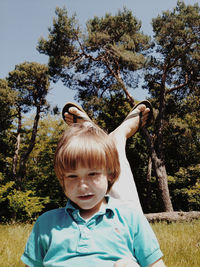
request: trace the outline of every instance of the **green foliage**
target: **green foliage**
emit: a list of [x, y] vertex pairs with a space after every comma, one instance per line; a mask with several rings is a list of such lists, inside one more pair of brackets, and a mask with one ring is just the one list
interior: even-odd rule
[[16, 98], [16, 94], [8, 85], [8, 84], [7, 80], [1, 79], [0, 80], [0, 111], [1, 109], [0, 116], [0, 171], [4, 170], [4, 174], [8, 172], [8, 163], [7, 158], [12, 155], [13, 147], [12, 147], [14, 139], [13, 134], [11, 131], [13, 128], [13, 123], [15, 115], [16, 115], [14, 105]]
[[[48, 66], [33, 62], [26, 62], [15, 66], [15, 70], [9, 73], [7, 78], [8, 84], [17, 96], [14, 103], [15, 109], [16, 110], [17, 124], [15, 136], [15, 147], [13, 153], [12, 176], [18, 184], [17, 186], [20, 187], [20, 184], [25, 175], [26, 171], [26, 163], [29, 156], [35, 144], [36, 137], [38, 124], [41, 114], [47, 111], [49, 107], [46, 98], [49, 88], [50, 84], [49, 79]], [[31, 136], [29, 140], [25, 151], [22, 153], [20, 145], [21, 141], [21, 134], [23, 131], [23, 124], [22, 120], [23, 114], [29, 112], [33, 108], [35, 108], [35, 116], [32, 127], [31, 132]]]
[[[135, 71], [147, 66], [147, 71], [145, 74], [145, 85], [153, 97], [153, 102], [157, 110], [156, 123], [155, 128], [151, 127], [152, 135], [145, 134], [146, 140], [152, 155], [153, 166], [155, 167], [154, 174], [157, 178], [162, 197], [164, 209], [168, 211], [172, 209], [170, 197], [168, 193], [164, 149], [168, 150], [165, 141], [165, 125], [169, 124], [169, 120], [178, 115], [175, 109], [171, 117], [167, 117], [166, 104], [168, 101], [169, 96], [173, 96], [177, 107], [183, 99], [196, 89], [199, 81], [199, 31], [199, 5], [187, 6], [182, 2], [178, 1], [177, 5], [172, 12], [167, 11], [153, 20], [152, 24], [155, 35], [155, 49], [151, 51], [150, 39], [141, 32], [141, 23], [131, 14], [133, 13], [125, 8], [115, 15], [107, 14], [101, 18], [95, 17], [87, 22], [87, 31], [85, 35], [76, 33], [76, 39], [72, 38], [72, 34], [78, 26], [74, 24], [67, 25], [70, 20], [66, 11], [59, 10], [58, 18], [55, 20], [47, 40], [43, 42], [40, 52], [47, 54], [50, 58], [49, 65], [53, 79], [62, 79], [65, 85], [78, 90], [77, 99], [82, 101], [94, 111], [102, 122], [103, 115], [97, 108], [98, 105], [105, 112], [104, 104], [107, 100], [115, 108], [115, 104], [111, 103], [116, 94], [121, 94], [127, 98], [130, 102], [135, 103], [128, 91], [128, 87], [137, 85], [138, 80], [134, 78]], [[59, 34], [64, 37], [69, 33], [68, 44], [60, 49], [60, 45], [55, 37]], [[71, 48], [71, 43], [77, 48], [76, 54], [68, 53], [67, 47]], [[45, 45], [53, 47], [53, 53], [49, 53], [48, 49], [45, 49]], [[150, 56], [148, 62], [146, 56], [148, 51]], [[110, 124], [105, 126], [110, 129]], [[105, 116], [109, 117], [108, 112]]]
[[[48, 110], [46, 96], [49, 90], [49, 72], [54, 82], [61, 79], [67, 87], [77, 90], [77, 99], [81, 101], [88, 114], [102, 127], [108, 132], [112, 131], [124, 120], [131, 108], [124, 89], [137, 87], [139, 77], [135, 70], [142, 69], [147, 65], [144, 88], [148, 89], [152, 97], [156, 124], [148, 128], [149, 132], [155, 140], [155, 149], [159, 148], [158, 141], [162, 140], [162, 151], [165, 159], [172, 202], [176, 210], [200, 210], [199, 192], [200, 176], [199, 172], [200, 156], [200, 137], [199, 64], [200, 60], [199, 47], [199, 5], [186, 5], [180, 0], [177, 5], [172, 12], [168, 10], [153, 20], [153, 28], [155, 35], [155, 46], [154, 53], [150, 54], [150, 38], [141, 32], [141, 22], [126, 8], [114, 15], [108, 14], [101, 18], [95, 17], [87, 22], [85, 33], [76, 22], [76, 16], [69, 17], [66, 9], [58, 8], [47, 40], [41, 37], [37, 48], [39, 52], [49, 56], [49, 66], [27, 62], [16, 66], [15, 70], [11, 71], [5, 80], [0, 79], [0, 106], [1, 110], [0, 119], [0, 184], [1, 220], [29, 220], [46, 210], [63, 206], [66, 200], [53, 170], [53, 159], [58, 140], [66, 126], [59, 116], [44, 116]], [[155, 212], [161, 209], [159, 198], [158, 183], [154, 169], [150, 180], [147, 180], [147, 168], [149, 157], [146, 143], [138, 132], [134, 137], [129, 139], [127, 143], [127, 155], [132, 169], [143, 208], [145, 212]], [[28, 153], [26, 175], [20, 180], [20, 187], [13, 182], [12, 165], [17, 133], [20, 133], [21, 141], [20, 145], [19, 158]], [[21, 116], [35, 106], [38, 112], [35, 118]], [[23, 123], [21, 128], [16, 129], [20, 116]], [[151, 56], [147, 62], [147, 55]]]
[[[62, 56], [63, 54], [64, 49], [65, 51], [64, 56], [67, 57], [75, 56], [77, 52], [76, 49], [76, 45], [74, 45], [74, 42], [76, 42], [80, 33], [78, 25], [74, 15], [70, 18], [68, 17], [68, 13], [65, 7], [63, 9], [58, 7], [57, 6], [55, 13], [57, 17], [53, 19], [53, 28], [49, 27], [49, 39], [47, 42], [44, 38], [40, 38], [37, 49], [38, 49], [40, 53], [43, 53], [50, 56], [51, 57], [56, 57], [55, 50], [58, 52], [56, 56]], [[59, 43], [59, 46], [56, 45]]]
[[7, 80], [1, 79], [0, 80], [0, 108], [1, 112], [0, 117], [0, 135], [2, 135], [2, 132], [6, 130], [7, 128], [11, 126], [11, 123], [13, 119], [12, 116], [13, 116], [12, 112], [12, 108], [15, 102], [16, 98], [16, 94], [8, 85], [8, 84]]
[[3, 185], [0, 186], [0, 192], [1, 214], [1, 222], [6, 221], [10, 218], [14, 221], [24, 221], [33, 219], [33, 217], [40, 213], [44, 208], [44, 207], [49, 201], [49, 197], [41, 197], [35, 196], [35, 192], [31, 190], [26, 191], [16, 190], [15, 187], [15, 181], [11, 181]]
[[24, 112], [29, 111], [29, 108], [35, 106], [45, 106], [46, 102], [45, 98], [48, 92], [50, 84], [49, 81], [48, 66], [34, 62], [25, 62], [15, 66], [15, 70], [11, 71], [8, 76], [7, 81], [8, 79], [8, 84], [12, 89], [13, 91], [17, 93], [17, 98], [15, 104], [18, 107], [24, 108]]
[[161, 86], [165, 86], [166, 96], [169, 94], [175, 94], [178, 98], [182, 99], [194, 90], [196, 85], [198, 88], [200, 63], [199, 58], [200, 45], [199, 40], [200, 14], [200, 9], [198, 4], [192, 6], [190, 5], [186, 6], [183, 1], [178, 1], [176, 7], [172, 12], [168, 11], [163, 12], [163, 14], [152, 20], [153, 30], [155, 34], [156, 48], [156, 52], [155, 56], [152, 56], [151, 66], [149, 74], [146, 76], [146, 80], [149, 86], [150, 92], [153, 96], [158, 97], [160, 93]]
[[190, 165], [189, 167], [185, 168], [181, 167], [178, 172], [175, 173], [169, 184], [169, 186], [171, 190], [172, 197], [175, 208], [181, 210], [185, 211], [192, 210], [200, 210], [200, 164], [196, 164], [198, 165]]
[[198, 179], [195, 185], [190, 188], [187, 190], [188, 200], [188, 205], [190, 210], [200, 210], [200, 179]]
[[[152, 102], [156, 109], [155, 129], [153, 134], [155, 142], [154, 147], [156, 154], [162, 162], [162, 166], [165, 166], [168, 173], [172, 176], [182, 167], [186, 168], [192, 164], [199, 163], [198, 151], [199, 143], [198, 135], [196, 129], [191, 123], [195, 119], [189, 114], [197, 108], [195, 103], [190, 110], [186, 103], [190, 97], [197, 97], [199, 103], [199, 95], [198, 93], [200, 72], [199, 57], [200, 45], [199, 38], [200, 16], [200, 9], [197, 4], [193, 6], [190, 5], [186, 6], [183, 1], [178, 1], [176, 7], [171, 11], [164, 12], [152, 21], [153, 30], [155, 34], [155, 48], [148, 66], [145, 76], [145, 83], [144, 88], [148, 89], [152, 97]], [[162, 187], [162, 178], [158, 178], [159, 186]], [[179, 203], [175, 208], [184, 206]], [[172, 195], [178, 195], [174, 192], [171, 192]], [[190, 119], [186, 119], [187, 114]], [[184, 203], [189, 204], [185, 200]], [[172, 196], [172, 201], [175, 202], [174, 200]]]
[[[55, 117], [49, 115], [41, 120], [39, 124], [37, 137], [36, 142], [34, 149], [30, 155], [27, 164], [28, 165], [27, 172], [28, 181], [23, 184], [23, 187], [29, 190], [33, 190], [37, 192], [37, 196], [44, 197], [49, 196], [50, 200], [48, 204], [44, 208], [49, 209], [59, 207], [65, 205], [66, 200], [54, 171], [53, 160], [58, 141], [66, 126], [59, 116], [53, 116]], [[31, 123], [28, 119], [26, 123]]]
[[102, 18], [95, 17], [87, 22], [87, 32], [85, 33], [81, 30], [74, 16], [69, 17], [66, 9], [56, 8], [56, 17], [53, 22], [53, 27], [49, 29], [49, 33], [48, 40], [40, 39], [38, 46], [39, 52], [49, 56], [49, 67], [51, 78], [55, 81], [62, 80], [67, 87], [74, 89], [79, 89], [77, 97], [80, 100], [90, 99], [94, 97], [102, 97], [102, 91], [109, 98], [111, 89], [114, 83], [118, 86], [118, 90], [123, 88], [125, 82], [129, 86], [134, 84], [135, 81], [128, 71], [134, 71], [143, 67], [145, 63], [144, 51], [148, 50], [150, 39], [140, 31], [141, 27], [141, 23], [132, 15], [132, 12], [125, 9], [119, 12], [114, 16], [107, 14]]
[[9, 204], [9, 208], [14, 216], [13, 220], [25, 220], [29, 219], [29, 220], [33, 218], [33, 215], [35, 215], [41, 212], [44, 208], [44, 204], [47, 204], [49, 201], [49, 197], [41, 198], [33, 195], [36, 193], [31, 190], [29, 190], [25, 192], [14, 189], [8, 196]]
[[13, 181], [11, 181], [5, 184], [6, 185], [1, 185], [0, 190], [0, 203], [6, 201], [7, 197], [9, 194], [10, 189], [14, 186], [15, 182]]
[[[69, 19], [68, 14], [66, 8], [61, 8], [57, 7], [55, 12], [57, 17], [53, 19], [53, 28], [49, 27], [49, 31], [48, 42], [44, 38], [40, 38], [37, 49], [39, 52], [49, 56], [49, 74], [53, 77], [53, 81], [57, 81], [60, 77], [63, 77], [62, 72], [62, 68], [71, 64], [70, 63], [72, 58], [76, 58], [78, 54], [78, 38], [81, 33], [79, 27], [77, 23], [74, 15]], [[69, 73], [65, 73], [66, 76], [69, 77]]]
[[[0, 197], [1, 199], [1, 221], [7, 221], [12, 220], [16, 221], [31, 220], [43, 211], [65, 205], [66, 199], [57, 179], [54, 172], [53, 159], [58, 140], [66, 126], [60, 117], [48, 116], [41, 120], [39, 124], [36, 142], [35, 146], [27, 162], [27, 167], [28, 165], [26, 176], [22, 181], [20, 189], [16, 188], [16, 184], [14, 181], [10, 181], [10, 177], [4, 171], [1, 175]], [[22, 134], [21, 152], [25, 151], [30, 138], [31, 132], [28, 130]], [[25, 129], [30, 129], [32, 124], [33, 119], [27, 118], [23, 121]]]
[[[130, 70], [135, 70], [140, 68], [144, 66], [145, 59], [141, 52], [149, 47], [149, 38], [140, 32], [141, 27], [141, 23], [134, 17], [131, 11], [124, 8], [124, 10], [118, 12], [114, 17], [110, 14], [106, 14], [105, 17], [100, 18], [96, 17], [88, 21], [87, 26], [88, 34], [88, 38], [86, 42], [87, 48], [90, 47], [93, 52], [101, 51], [101, 56], [103, 60], [102, 50], [105, 56], [106, 54], [109, 58], [109, 64], [115, 64], [117, 61], [120, 66]], [[110, 67], [114, 70], [114, 66]]]
[[109, 133], [111, 132], [118, 127], [131, 110], [131, 107], [127, 100], [123, 95], [121, 92], [116, 92], [116, 93], [110, 96], [110, 98], [106, 98], [96, 99], [95, 100], [91, 102], [92, 101], [85, 102], [84, 108], [89, 112], [90, 112], [91, 106], [92, 105], [94, 114], [93, 112], [92, 117], [94, 118], [95, 116], [98, 125], [104, 129]]

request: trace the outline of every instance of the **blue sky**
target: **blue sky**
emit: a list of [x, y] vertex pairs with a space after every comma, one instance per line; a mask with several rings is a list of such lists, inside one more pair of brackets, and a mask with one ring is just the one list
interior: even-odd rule
[[[161, 11], [171, 10], [176, 6], [177, 0], [91, 0], [0, 0], [0, 78], [5, 78], [9, 72], [13, 70], [17, 64], [23, 63], [25, 61], [34, 61], [42, 64], [48, 62], [48, 57], [40, 54], [37, 52], [36, 47], [39, 37], [47, 37], [48, 33], [48, 27], [52, 26], [53, 17], [55, 16], [55, 10], [56, 6], [62, 7], [66, 6], [70, 16], [75, 13], [80, 24], [84, 26], [87, 20], [96, 16], [104, 16], [106, 12], [114, 15], [125, 6], [132, 11], [134, 16], [142, 22], [142, 29], [145, 34], [152, 35], [151, 19], [156, 17], [163, 12]], [[74, 95], [74, 91], [67, 89], [59, 81], [59, 83], [51, 85], [52, 89], [48, 95], [48, 99], [52, 105], [58, 104], [59, 108], [62, 108], [65, 103], [69, 101], [73, 101]], [[134, 90], [131, 92], [134, 98], [141, 100], [147, 96], [146, 91], [139, 88], [138, 90]], [[185, 0], [185, 4], [193, 4], [199, 1], [197, 0]]]

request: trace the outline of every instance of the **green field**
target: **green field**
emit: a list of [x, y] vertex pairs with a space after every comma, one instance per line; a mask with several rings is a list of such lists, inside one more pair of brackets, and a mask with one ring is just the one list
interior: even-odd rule
[[[195, 220], [191, 222], [171, 223], [173, 224], [159, 223], [153, 224], [152, 226], [156, 234], [161, 246], [161, 248], [165, 256], [164, 257], [165, 264], [169, 267], [200, 267], [200, 220]], [[11, 225], [0, 225], [0, 267], [20, 267], [25, 266], [20, 262], [20, 257], [23, 252], [24, 246], [26, 242], [27, 238], [32, 227], [32, 225], [28, 224], [15, 224]]]

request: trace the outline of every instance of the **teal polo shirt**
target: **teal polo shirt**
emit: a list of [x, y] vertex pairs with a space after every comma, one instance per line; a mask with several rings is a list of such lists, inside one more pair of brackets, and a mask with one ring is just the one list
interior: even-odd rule
[[135, 210], [133, 206], [128, 203], [122, 202], [108, 197], [106, 206], [86, 222], [80, 215], [79, 210], [75, 207], [71, 201], [68, 201], [66, 207], [49, 211], [40, 216], [37, 220], [33, 228], [25, 248], [24, 253], [21, 258], [24, 263], [31, 267], [39, 267], [43, 266], [54, 267], [54, 266], [61, 267], [112, 267], [117, 260], [124, 258], [130, 258], [139, 263], [141, 267], [146, 267], [162, 257], [158, 242], [148, 222], [143, 214], [139, 211]]

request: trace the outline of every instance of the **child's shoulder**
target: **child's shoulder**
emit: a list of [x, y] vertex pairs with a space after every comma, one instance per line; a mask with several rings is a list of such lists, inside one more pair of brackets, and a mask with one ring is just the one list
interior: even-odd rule
[[38, 217], [37, 222], [43, 223], [44, 222], [49, 222], [49, 223], [61, 220], [61, 218], [62, 218], [66, 215], [65, 208], [56, 208], [58, 209], [53, 209], [45, 212]]
[[110, 198], [109, 201], [108, 205], [119, 214], [126, 217], [134, 217], [143, 216], [143, 214], [141, 210], [137, 209], [131, 201], [123, 201], [118, 199]]
[[64, 222], [65, 222], [67, 217], [66, 216], [65, 208], [57, 208], [59, 209], [55, 209], [44, 212], [43, 214], [39, 216], [33, 226], [32, 232], [33, 232], [35, 236], [37, 236], [44, 237], [46, 241], [44, 242], [47, 242], [49, 238], [52, 234], [53, 229], [59, 229], [63, 228]]
[[146, 225], [147, 221], [146, 218], [141, 209], [136, 208], [132, 202], [130, 201], [123, 201], [114, 199], [110, 199], [110, 200], [108, 203], [112, 209], [118, 219], [122, 224], [127, 225], [132, 232], [137, 232], [138, 227], [139, 227], [142, 225]]
[[52, 209], [45, 212], [41, 215], [40, 214], [40, 218], [42, 216], [52, 216], [50, 215], [65, 213], [65, 208], [63, 207], [60, 208]]

